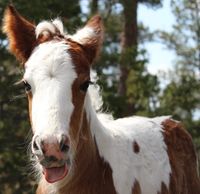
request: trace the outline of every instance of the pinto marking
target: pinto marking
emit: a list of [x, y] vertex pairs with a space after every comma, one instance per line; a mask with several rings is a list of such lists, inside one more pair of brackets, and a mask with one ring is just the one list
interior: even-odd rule
[[[29, 101], [29, 114], [34, 135], [32, 139], [32, 152], [35, 157], [36, 169], [40, 175], [37, 194], [155, 194], [200, 194], [200, 182], [197, 170], [197, 159], [191, 137], [179, 122], [174, 121], [168, 116], [152, 118], [138, 117], [131, 117], [114, 120], [111, 116], [97, 111], [102, 103], [98, 87], [92, 86], [86, 91], [92, 78], [90, 69], [98, 54], [102, 43], [103, 27], [100, 16], [95, 16], [81, 29], [74, 35], [65, 34], [62, 22], [57, 19], [53, 21], [43, 21], [36, 26], [21, 16], [11, 5], [7, 7], [4, 17], [4, 31], [8, 37], [10, 50], [23, 65], [25, 72], [23, 80], [30, 84], [31, 90], [27, 94]], [[81, 89], [84, 84], [84, 90]]]
[[139, 153], [140, 149], [140, 148], [137, 142], [135, 140], [133, 143], [133, 150], [135, 153]]

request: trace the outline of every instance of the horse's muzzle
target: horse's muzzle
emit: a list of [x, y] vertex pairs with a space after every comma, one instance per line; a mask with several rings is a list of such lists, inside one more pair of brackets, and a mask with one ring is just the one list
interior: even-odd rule
[[32, 143], [32, 153], [37, 157], [40, 164], [42, 165], [43, 169], [43, 173], [46, 179], [49, 183], [53, 183], [58, 181], [64, 178], [67, 174], [69, 170], [70, 164], [69, 154], [70, 146], [70, 142], [68, 137], [62, 134], [61, 138], [59, 138], [55, 136], [45, 136], [45, 138], [42, 138], [38, 136], [34, 136]]

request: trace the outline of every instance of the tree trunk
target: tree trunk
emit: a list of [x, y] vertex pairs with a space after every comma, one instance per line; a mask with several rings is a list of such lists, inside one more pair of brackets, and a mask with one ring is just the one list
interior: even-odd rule
[[[123, 14], [124, 16], [124, 28], [121, 40], [121, 45], [122, 49], [120, 65], [119, 64], [120, 73], [120, 77], [118, 89], [118, 95], [121, 97], [126, 97], [127, 92], [127, 88], [126, 83], [130, 69], [130, 64], [127, 64], [127, 60], [122, 56], [127, 53], [126, 52], [128, 48], [133, 48], [136, 52], [137, 50], [137, 9], [138, 1], [136, 0], [123, 0], [121, 2], [124, 8]], [[123, 109], [121, 117], [122, 116], [127, 116], [127, 115], [131, 114], [131, 112], [130, 108], [135, 106], [127, 103], [126, 104]]]
[[90, 3], [90, 9], [91, 15], [93, 15], [97, 13], [98, 11], [98, 0], [92, 0]]

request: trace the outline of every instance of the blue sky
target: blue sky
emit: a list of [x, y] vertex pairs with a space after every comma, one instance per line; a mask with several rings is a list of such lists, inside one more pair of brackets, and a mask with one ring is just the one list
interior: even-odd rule
[[[145, 26], [148, 26], [151, 31], [157, 30], [172, 31], [172, 26], [175, 21], [175, 19], [171, 11], [170, 5], [170, 1], [168, 0], [164, 0], [164, 2], [163, 7], [155, 10], [140, 4], [139, 7], [138, 14], [138, 18], [139, 22], [143, 22]], [[145, 43], [145, 48], [146, 48], [149, 54], [149, 63], [147, 67], [149, 71], [153, 74], [157, 74], [160, 71], [166, 71], [173, 68], [173, 60], [175, 56], [173, 52], [174, 51], [169, 51], [163, 44], [155, 42]]]

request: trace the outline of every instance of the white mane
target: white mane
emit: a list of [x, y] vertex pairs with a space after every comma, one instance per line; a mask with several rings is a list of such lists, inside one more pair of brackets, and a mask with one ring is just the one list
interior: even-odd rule
[[100, 86], [97, 84], [98, 78], [97, 73], [93, 70], [92, 69], [90, 74], [91, 80], [94, 84], [90, 85], [89, 89], [88, 91], [91, 99], [92, 107], [98, 112], [100, 111], [103, 105], [103, 102], [101, 92]]

